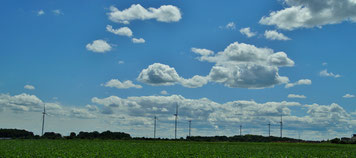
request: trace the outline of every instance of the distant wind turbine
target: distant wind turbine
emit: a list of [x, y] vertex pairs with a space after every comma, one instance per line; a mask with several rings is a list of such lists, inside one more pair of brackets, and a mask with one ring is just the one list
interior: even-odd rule
[[282, 139], [282, 135], [283, 125], [283, 118], [282, 120], [283, 112], [281, 115], [280, 128], [280, 136]]
[[268, 125], [268, 136], [270, 137], [271, 136], [270, 133], [270, 128], [271, 124], [270, 123], [266, 124]]
[[47, 113], [46, 112], [45, 105], [44, 103], [44, 108], [42, 114], [43, 114], [42, 123], [42, 135], [43, 137], [44, 130], [45, 116]]
[[242, 121], [241, 121], [243, 113], [242, 112], [242, 105], [240, 105], [240, 114], [236, 114], [239, 115], [239, 123], [240, 121], [239, 132], [240, 136], [242, 136]]
[[176, 104], [176, 113], [174, 114], [175, 118], [175, 139], [177, 139], [177, 131], [178, 117], [178, 104]]
[[192, 120], [187, 121], [189, 122], [189, 137], [191, 137], [191, 124]]
[[154, 116], [154, 140], [156, 137], [156, 124], [157, 118], [158, 117]]

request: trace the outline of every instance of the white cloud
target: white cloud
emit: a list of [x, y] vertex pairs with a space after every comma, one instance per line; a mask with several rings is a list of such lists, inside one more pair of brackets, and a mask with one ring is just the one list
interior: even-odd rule
[[215, 63], [208, 76], [202, 76], [196, 75], [189, 79], [185, 79], [179, 76], [175, 69], [170, 67], [170, 66], [158, 63], [154, 63], [147, 68], [142, 70], [137, 80], [144, 83], [157, 86], [180, 84], [183, 86], [190, 88], [195, 88], [200, 87], [210, 82], [216, 82], [221, 83], [228, 87], [237, 88], [248, 88], [255, 89], [271, 87], [275, 85], [287, 83], [289, 82], [288, 77], [280, 76], [278, 72], [279, 67], [287, 67], [294, 66], [294, 61], [288, 58], [284, 52], [275, 52], [271, 49], [265, 48], [258, 48], [252, 45], [236, 42], [229, 45], [225, 50], [214, 55], [212, 51], [205, 49], [192, 48], [192, 51], [201, 56], [197, 58], [201, 61], [206, 61]]
[[330, 104], [332, 105], [318, 105], [320, 104], [305, 105], [308, 109], [307, 113], [310, 114], [305, 118], [309, 118], [308, 119], [307, 123], [310, 125], [315, 126], [312, 128], [318, 128], [316, 127], [323, 128], [339, 128], [339, 130], [344, 130], [350, 127], [349, 122], [350, 124], [350, 114], [349, 114], [339, 105], [335, 103]]
[[275, 30], [266, 30], [264, 34], [264, 35], [266, 39], [275, 40], [290, 40], [290, 38], [281, 33], [280, 33]]
[[167, 86], [171, 85], [180, 84], [185, 87], [192, 88], [197, 88], [207, 84], [208, 80], [208, 78], [207, 77], [199, 76], [197, 75], [189, 79], [185, 79], [179, 76], [175, 69], [167, 65], [159, 63], [155, 63], [142, 70], [137, 79], [139, 81], [150, 85], [157, 86]]
[[4, 107], [17, 112], [30, 111], [36, 111], [40, 110], [43, 105], [43, 103], [39, 98], [34, 95], [31, 95], [23, 93], [22, 94], [11, 96], [8, 94], [0, 94], [0, 106]]
[[230, 22], [228, 23], [224, 26], [219, 26], [220, 30], [221, 29], [235, 30], [236, 28], [236, 24], [234, 22]]
[[352, 94], [346, 94], [342, 97], [345, 98], [354, 98], [356, 96]]
[[248, 38], [252, 37], [256, 35], [256, 32], [251, 32], [250, 27], [246, 27], [248, 28], [244, 28], [240, 29], [240, 33], [248, 37]]
[[[266, 124], [269, 123], [275, 125], [279, 124], [281, 113], [283, 116], [283, 123], [288, 125], [284, 130], [288, 131], [286, 135], [296, 131], [296, 129], [308, 132], [320, 132], [329, 130], [342, 132], [347, 131], [352, 131], [353, 127], [350, 115], [340, 106], [336, 104], [326, 105], [321, 105], [315, 104], [302, 106], [299, 102], [271, 102], [259, 103], [252, 101], [239, 100], [223, 103], [217, 103], [206, 98], [196, 99], [188, 99], [178, 95], [170, 96], [147, 96], [123, 98], [112, 96], [105, 98], [101, 98], [93, 97], [92, 102], [108, 108], [110, 112], [103, 115], [111, 116], [122, 126], [134, 127], [137, 126], [144, 126], [147, 128], [152, 128], [153, 121], [152, 120], [153, 116], [157, 116], [159, 119], [160, 130], [168, 131], [167, 137], [175, 131], [168, 130], [172, 125], [172, 115], [175, 111], [175, 107], [178, 105], [180, 114], [179, 121], [184, 122], [188, 120], [193, 120], [195, 124], [200, 126], [196, 130], [202, 135], [203, 130], [213, 136], [215, 130], [221, 130], [223, 135], [235, 134], [235, 132], [229, 133], [234, 130], [235, 125], [241, 123], [248, 126], [244, 126], [244, 132], [249, 133], [267, 135], [265, 132], [259, 133], [262, 129], [266, 129]], [[293, 114], [293, 109], [299, 109], [306, 112], [297, 116]], [[307, 136], [305, 134], [304, 139], [309, 138], [313, 138], [313, 135]], [[183, 133], [180, 130], [179, 134]], [[162, 136], [165, 134], [159, 134]]]
[[271, 49], [267, 48], [259, 48], [253, 45], [242, 43], [235, 42], [226, 47], [224, 51], [218, 53], [214, 56], [202, 56], [199, 60], [217, 63], [217, 65], [221, 66], [222, 65], [249, 65], [259, 65], [275, 67], [289, 67], [294, 66], [294, 61], [293, 61], [287, 57], [286, 53], [282, 52], [275, 52]]
[[124, 64], [125, 62], [121, 60], [117, 62], [119, 63], [117, 64]]
[[[351, 114], [346, 111], [339, 104], [321, 105], [317, 104], [303, 105], [297, 102], [289, 102], [285, 101], [277, 102], [263, 102], [259, 103], [254, 101], [239, 100], [223, 103], [218, 103], [206, 98], [194, 99], [189, 99], [179, 95], [163, 96], [142, 96], [122, 98], [115, 96], [111, 96], [102, 98], [94, 97], [91, 100], [93, 104], [81, 107], [77, 106], [73, 107], [60, 105], [59, 103], [47, 103], [42, 101], [34, 95], [22, 94], [12, 96], [8, 94], [0, 94], [0, 114], [0, 119], [3, 127], [20, 128], [25, 128], [39, 134], [40, 130], [32, 127], [38, 123], [38, 118], [41, 114], [44, 104], [49, 115], [45, 130], [57, 131], [63, 134], [67, 134], [75, 128], [80, 128], [75, 132], [84, 131], [97, 131], [110, 130], [127, 132], [134, 136], [142, 136], [149, 137], [152, 135], [146, 131], [153, 128], [153, 116], [157, 116], [159, 121], [158, 131], [166, 131], [164, 132], [159, 132], [159, 137], [167, 138], [175, 132], [172, 129], [172, 115], [175, 111], [177, 104], [179, 108], [179, 122], [185, 122], [189, 120], [193, 120], [194, 124], [193, 130], [200, 135], [215, 135], [218, 129], [220, 135], [232, 135], [236, 134], [236, 124], [243, 124], [244, 129], [244, 133], [263, 135], [268, 135], [265, 131], [267, 122], [273, 125], [279, 124], [281, 113], [283, 116], [283, 123], [287, 125], [284, 131], [286, 131], [285, 136], [294, 137], [293, 133], [297, 131], [303, 131], [303, 139], [321, 139], [333, 137], [337, 135], [341, 136], [346, 135], [353, 131], [356, 122]], [[178, 136], [184, 136], [187, 130], [179, 125], [178, 130]], [[278, 127], [271, 126], [272, 134], [277, 135]], [[296, 116], [294, 110], [299, 110]], [[315, 138], [315, 133], [321, 134]], [[330, 137], [326, 133], [332, 133]], [[92, 126], [84, 126], [90, 124]], [[120, 125], [118, 129], [116, 125]]]
[[141, 43], [145, 43], [145, 40], [142, 38], [132, 38], [132, 42], [137, 44]]
[[86, 47], [87, 50], [92, 51], [96, 53], [104, 53], [111, 50], [112, 48], [106, 41], [99, 39], [100, 40], [96, 40], [91, 43], [87, 44]]
[[117, 29], [112, 29], [114, 28], [110, 25], [107, 25], [106, 28], [107, 31], [120, 36], [125, 36], [130, 37], [134, 34], [133, 33], [130, 28], [126, 27], [122, 27]]
[[175, 69], [167, 65], [159, 63], [155, 63], [142, 70], [137, 79], [138, 81], [155, 86], [166, 85], [173, 85], [175, 84], [181, 79]]
[[46, 14], [45, 13], [42, 9], [38, 11], [37, 14], [39, 16]]
[[[42, 111], [44, 106], [46, 106], [46, 111], [49, 117], [65, 117], [86, 118], [94, 118], [96, 117], [94, 113], [90, 112], [91, 111], [87, 108], [77, 108], [67, 107], [63, 106], [58, 103], [45, 102], [40, 99], [36, 96], [23, 93], [21, 94], [12, 96], [8, 94], [0, 94], [0, 108], [4, 108], [6, 111], [9, 110], [16, 113], [20, 113], [22, 114], [26, 112], [35, 112], [39, 115]], [[93, 105], [92, 108], [94, 107]]]
[[319, 74], [320, 76], [327, 77], [332, 77], [337, 78], [341, 77], [341, 75], [332, 73], [333, 72], [328, 72], [326, 68], [325, 70], [322, 70]]
[[285, 88], [289, 88], [299, 85], [311, 85], [312, 83], [313, 82], [309, 79], [302, 79], [300, 80], [296, 81], [298, 82], [293, 83], [289, 83], [285, 85]]
[[26, 85], [25, 84], [24, 89], [32, 90], [35, 90], [35, 87], [32, 85]]
[[163, 90], [159, 93], [162, 95], [168, 95], [169, 93], [165, 90]]
[[327, 62], [323, 62], [322, 65], [323, 66], [327, 66], [329, 64]]
[[52, 10], [53, 14], [58, 15], [63, 15], [63, 12], [59, 9], [54, 9], [56, 10]]
[[180, 20], [182, 18], [180, 10], [176, 6], [168, 5], [163, 5], [158, 8], [149, 8], [147, 9], [143, 7], [139, 4], [134, 4], [129, 8], [125, 9], [121, 11], [115, 7], [113, 6], [110, 7], [110, 12], [106, 14], [108, 15], [108, 16], [111, 21], [119, 23], [128, 24], [133, 20], [143, 20], [156, 19], [157, 21], [164, 22], [176, 22]]
[[86, 109], [80, 108], [74, 108], [70, 110], [70, 115], [73, 117], [85, 119], [92, 119], [97, 118], [97, 116]]
[[121, 89], [136, 88], [142, 88], [142, 86], [141, 85], [137, 85], [133, 84], [133, 82], [129, 80], [127, 80], [123, 82], [122, 82], [117, 79], [111, 79], [111, 80], [107, 82], [104, 84], [103, 85], [103, 86], [108, 87]]
[[236, 28], [236, 26], [234, 22], [229, 22], [225, 27], [228, 29], [235, 30]]
[[286, 83], [289, 81], [288, 77], [280, 76], [278, 72], [279, 67], [287, 67], [294, 66], [294, 62], [287, 57], [286, 53], [282, 52], [275, 52], [271, 49], [267, 48], [259, 48], [253, 45], [242, 43], [234, 42], [227, 47], [224, 51], [218, 53], [214, 56], [201, 56], [200, 59], [202, 61], [206, 61], [216, 63], [212, 68], [209, 75], [210, 80], [215, 82], [222, 83], [226, 86], [230, 87], [249, 88], [263, 88], [272, 87], [275, 85]]
[[260, 23], [266, 25], [274, 25], [281, 29], [292, 30], [300, 28], [305, 28], [320, 27], [324, 25], [342, 23], [340, 22], [347, 21], [356, 22], [356, 2], [353, 0], [284, 0], [284, 2], [288, 7], [281, 10], [272, 12], [267, 16], [261, 18]]
[[206, 49], [195, 48], [191, 48], [191, 51], [202, 56], [207, 56], [212, 55], [215, 53], [213, 51]]
[[200, 75], [196, 75], [191, 78], [189, 79], [181, 79], [180, 83], [185, 87], [192, 88], [196, 88], [201, 87], [209, 82], [209, 78], [208, 77], [198, 76]]
[[221, 83], [228, 87], [237, 88], [249, 88], [254, 89], [272, 87], [279, 84], [289, 83], [288, 77], [280, 76], [278, 72], [280, 67], [287, 67], [294, 66], [294, 61], [293, 61], [287, 57], [286, 53], [282, 52], [275, 52], [271, 49], [265, 48], [258, 48], [252, 45], [236, 42], [229, 45], [225, 50], [214, 55], [212, 54], [213, 52], [206, 49], [193, 48], [192, 51], [201, 56], [197, 58], [201, 61], [206, 61], [215, 63], [210, 72], [207, 76], [202, 76], [196, 75], [189, 79], [185, 79], [179, 76], [175, 69], [163, 64], [157, 63], [150, 65], [147, 69], [143, 69], [138, 78], [138, 81], [155, 86], [180, 84], [189, 88], [195, 88], [200, 87], [210, 82], [216, 82]]
[[307, 97], [305, 95], [291, 94], [290, 95], [289, 93], [288, 98], [295, 98], [304, 99]]

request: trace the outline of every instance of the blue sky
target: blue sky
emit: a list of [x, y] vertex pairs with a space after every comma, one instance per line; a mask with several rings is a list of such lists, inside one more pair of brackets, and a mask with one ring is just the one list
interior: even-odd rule
[[[276, 123], [280, 114], [285, 115], [287, 136], [296, 137], [296, 132], [303, 132], [307, 139], [323, 139], [335, 136], [348, 136], [353, 133], [356, 125], [354, 104], [355, 100], [356, 87], [353, 83], [356, 77], [353, 71], [356, 46], [354, 42], [356, 15], [353, 11], [356, 6], [356, 2], [352, 0], [341, 0], [348, 8], [336, 5], [336, 0], [332, 0], [328, 3], [320, 0], [304, 1], [300, 0], [272, 1], [177, 1], [98, 1], [42, 1], [4, 0], [0, 6], [1, 14], [0, 44], [1, 48], [0, 59], [0, 111], [2, 128], [26, 128], [38, 134], [41, 116], [40, 108], [48, 104], [49, 108], [48, 124], [69, 121], [61, 128], [49, 124], [47, 130], [65, 134], [71, 131], [90, 130], [119, 130], [128, 132], [136, 136], [151, 136], [146, 130], [151, 130], [153, 114], [161, 118], [161, 130], [170, 129], [174, 106], [178, 104], [184, 109], [181, 118], [182, 125], [191, 119], [199, 124], [193, 129], [197, 134], [214, 135], [218, 134], [234, 135], [239, 123], [246, 125], [245, 133], [266, 135], [263, 124]], [[235, 113], [243, 113], [243, 118], [235, 118]], [[132, 42], [141, 38], [141, 43]], [[163, 133], [161, 137], [172, 137]], [[181, 133], [187, 132], [182, 126]], [[315, 138], [316, 133], [322, 136]], [[238, 105], [245, 106], [241, 110]], [[274, 134], [278, 135], [277, 128]]]

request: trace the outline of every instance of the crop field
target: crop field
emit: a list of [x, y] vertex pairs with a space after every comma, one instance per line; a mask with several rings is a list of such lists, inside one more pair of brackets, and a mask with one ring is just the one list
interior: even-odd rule
[[0, 157], [356, 157], [356, 145], [330, 144], [316, 144], [294, 143], [255, 143], [221, 142], [190, 142], [184, 141], [180, 142], [168, 141], [141, 141], [129, 140], [125, 141], [109, 140], [0, 140]]

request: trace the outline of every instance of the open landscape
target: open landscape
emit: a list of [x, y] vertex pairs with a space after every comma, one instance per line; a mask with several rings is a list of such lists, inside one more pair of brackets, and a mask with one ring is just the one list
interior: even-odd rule
[[356, 13], [356, 0], [144, 0], [0, 0], [0, 158], [17, 157], [192, 157], [356, 157]]
[[137, 158], [144, 157], [148, 158], [153, 157], [280, 157], [330, 157], [334, 158], [343, 157], [356, 157], [356, 145], [335, 144], [323, 143], [318, 144], [304, 143], [262, 143], [240, 142], [202, 142], [180, 141], [162, 141], [124, 140], [0, 140], [0, 157], [135, 157]]

